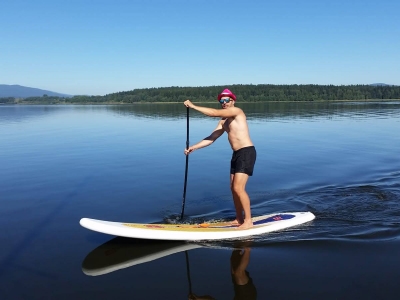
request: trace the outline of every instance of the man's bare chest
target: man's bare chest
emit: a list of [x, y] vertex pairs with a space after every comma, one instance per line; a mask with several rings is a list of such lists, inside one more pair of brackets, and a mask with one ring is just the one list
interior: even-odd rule
[[223, 120], [223, 124], [224, 132], [225, 130], [228, 134], [233, 128], [234, 130], [234, 118], [227, 118]]

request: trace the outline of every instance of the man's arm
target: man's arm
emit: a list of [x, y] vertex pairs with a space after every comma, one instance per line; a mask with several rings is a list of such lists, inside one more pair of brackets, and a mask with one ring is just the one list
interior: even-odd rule
[[218, 125], [215, 129], [209, 136], [205, 138], [201, 141], [196, 144], [191, 146], [187, 149], [186, 148], [184, 152], [186, 156], [187, 155], [191, 153], [195, 150], [206, 147], [210, 145], [224, 133], [223, 124], [222, 119], [218, 124]]
[[235, 117], [241, 113], [243, 112], [240, 108], [234, 107], [229, 108], [225, 109], [216, 109], [205, 107], [194, 105], [190, 100], [186, 100], [184, 103], [185, 106], [189, 107], [198, 111], [208, 116], [213, 117], [217, 117], [226, 118]]

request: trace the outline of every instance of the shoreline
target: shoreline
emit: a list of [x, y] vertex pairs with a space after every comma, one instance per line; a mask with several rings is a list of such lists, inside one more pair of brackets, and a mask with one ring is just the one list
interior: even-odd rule
[[[2, 105], [138, 105], [161, 104], [179, 104], [183, 102], [172, 101], [170, 102], [138, 102], [132, 103], [110, 102], [98, 103], [94, 102], [88, 103], [52, 103], [38, 102], [34, 103], [30, 102], [20, 103], [22, 102], [10, 103], [0, 103], [0, 107]], [[250, 104], [273, 103], [319, 103], [342, 102], [395, 102], [400, 101], [400, 97], [399, 99], [365, 99], [345, 100], [347, 99], [339, 100], [311, 100], [305, 101], [307, 100], [283, 101], [267, 101], [245, 102], [241, 102], [238, 104]], [[200, 102], [192, 101], [193, 103], [200, 104], [214, 104], [217, 102]]]

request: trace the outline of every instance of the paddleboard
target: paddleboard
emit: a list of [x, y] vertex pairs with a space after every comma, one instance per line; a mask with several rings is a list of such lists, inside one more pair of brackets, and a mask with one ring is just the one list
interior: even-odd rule
[[280, 213], [254, 217], [253, 220], [253, 227], [248, 229], [239, 229], [236, 225], [232, 225], [231, 222], [222, 222], [195, 224], [144, 224], [134, 223], [114, 222], [85, 218], [80, 219], [80, 225], [88, 229], [98, 232], [116, 236], [144, 239], [163, 240], [188, 241], [214, 240], [242, 238], [250, 236], [263, 234], [284, 229], [311, 221], [316, 217], [310, 212], [292, 212], [290, 213]]

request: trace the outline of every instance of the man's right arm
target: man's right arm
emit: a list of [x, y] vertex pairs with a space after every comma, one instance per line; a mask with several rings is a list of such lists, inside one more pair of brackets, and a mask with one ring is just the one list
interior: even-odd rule
[[210, 145], [224, 133], [223, 124], [221, 120], [218, 125], [214, 131], [207, 137], [202, 140], [196, 144], [191, 146], [187, 149], [186, 148], [184, 152], [186, 156], [187, 155], [191, 153], [195, 150], [197, 150], [206, 147]]

